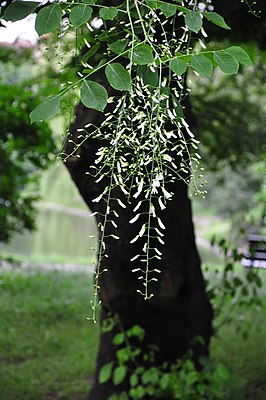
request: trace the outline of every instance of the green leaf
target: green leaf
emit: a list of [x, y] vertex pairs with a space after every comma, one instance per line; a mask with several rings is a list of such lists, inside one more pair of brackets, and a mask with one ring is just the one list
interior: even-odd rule
[[202, 19], [200, 13], [196, 11], [189, 10], [186, 14], [185, 17], [185, 22], [189, 30], [194, 31], [192, 32], [198, 33], [199, 31], [202, 27]]
[[117, 16], [118, 12], [118, 10], [114, 7], [110, 7], [106, 8], [101, 8], [99, 14], [101, 19], [106, 20], [112, 20]]
[[112, 52], [118, 54], [122, 53], [125, 49], [128, 43], [128, 39], [124, 38], [125, 39], [120, 39], [112, 43], [108, 44], [108, 46]]
[[214, 52], [214, 59], [217, 63], [219, 67], [224, 73], [229, 74], [236, 74], [239, 68], [239, 64], [235, 57], [223, 50], [218, 51]]
[[160, 386], [162, 390], [165, 390], [168, 386], [169, 385], [171, 380], [170, 379], [170, 374], [168, 373], [164, 373], [161, 378], [160, 381]]
[[[133, 49], [132, 58], [132, 62], [138, 65], [146, 65], [152, 63], [154, 59], [153, 56], [152, 48], [148, 45], [146, 44], [142, 44]], [[129, 53], [129, 58], [131, 58], [131, 53]]]
[[134, 374], [130, 375], [130, 386], [133, 387], [137, 385], [138, 383], [138, 376], [137, 374]]
[[189, 63], [191, 60], [192, 55], [190, 54], [184, 54], [177, 51], [176, 51], [174, 55], [176, 58], [181, 60], [187, 63]]
[[122, 363], [126, 363], [131, 359], [132, 355], [128, 347], [122, 347], [122, 348], [116, 351], [116, 357], [119, 363], [124, 364]]
[[106, 364], [100, 369], [99, 378], [99, 383], [102, 384], [106, 382], [110, 379], [112, 374], [113, 362], [111, 362]]
[[197, 382], [198, 380], [199, 382], [199, 373], [196, 371], [192, 371], [188, 373], [187, 374], [185, 377], [187, 385], [190, 386]]
[[172, 96], [174, 108], [175, 112], [176, 112], [177, 118], [184, 118], [184, 113], [181, 105], [179, 101], [173, 96]]
[[148, 7], [150, 7], [152, 9], [159, 9], [159, 8], [163, 3], [162, 1], [154, 0], [145, 0], [146, 3]]
[[113, 381], [114, 385], [118, 385], [123, 382], [123, 381], [125, 378], [127, 370], [127, 367], [125, 365], [121, 365], [121, 366], [116, 367], [113, 374]]
[[215, 374], [217, 374], [222, 380], [227, 381], [229, 380], [231, 375], [230, 374], [229, 370], [222, 364], [218, 364], [216, 369]]
[[9, 21], [14, 22], [22, 19], [33, 13], [36, 8], [38, 7], [39, 3], [30, 1], [23, 1], [19, 0], [10, 4], [6, 10], [5, 11], [3, 17], [6, 21]]
[[70, 20], [71, 24], [75, 27], [79, 27], [89, 20], [91, 18], [93, 10], [89, 5], [85, 4], [81, 4], [73, 7], [70, 12]]
[[100, 47], [100, 43], [98, 42], [94, 45], [86, 52], [82, 58], [82, 61], [85, 62], [89, 59], [94, 56]]
[[108, 65], [105, 69], [105, 72], [107, 79], [109, 83], [114, 89], [123, 91], [124, 90], [129, 91], [130, 89], [131, 82], [131, 78], [128, 71], [120, 64], [118, 63], [113, 63]]
[[248, 65], [252, 64], [252, 62], [248, 54], [242, 47], [238, 46], [232, 46], [228, 48], [224, 51], [232, 55], [239, 63], [244, 65]]
[[159, 8], [167, 18], [172, 16], [176, 14], [177, 10], [177, 6], [173, 4], [165, 3], [163, 3]]
[[134, 325], [127, 331], [128, 337], [137, 337], [141, 342], [144, 339], [145, 335], [145, 331], [142, 327], [138, 325]]
[[138, 67], [138, 75], [141, 76], [145, 85], [153, 87], [157, 87], [158, 83], [158, 71], [159, 70], [155, 69], [155, 72], [151, 71], [149, 67], [145, 65], [142, 65]]
[[187, 68], [187, 63], [180, 59], [176, 58], [171, 60], [169, 65], [171, 70], [178, 76], [180, 76], [184, 74], [186, 72]]
[[118, 333], [114, 336], [112, 343], [115, 345], [119, 345], [123, 343], [125, 339], [125, 334], [122, 332]]
[[60, 95], [56, 95], [50, 97], [46, 99], [30, 113], [30, 117], [31, 123], [38, 121], [46, 120], [51, 118], [57, 114], [59, 110], [60, 106], [60, 101], [61, 97]]
[[58, 27], [59, 27], [61, 21], [62, 11], [60, 5], [57, 3], [53, 3], [53, 4], [46, 6], [40, 10], [36, 17], [35, 26], [36, 31], [38, 34], [40, 36], [53, 31]]
[[81, 85], [80, 90], [80, 95], [82, 103], [87, 107], [93, 109], [100, 111], [103, 111], [107, 103], [108, 95], [106, 89], [101, 85], [96, 82], [88, 80], [84, 80]]
[[191, 64], [192, 68], [196, 71], [201, 75], [209, 77], [212, 75], [213, 70], [213, 66], [211, 61], [203, 55], [199, 54], [194, 54], [192, 55]]
[[204, 12], [203, 14], [206, 19], [215, 24], [225, 29], [229, 30], [231, 29], [226, 23], [223, 17], [217, 13], [215, 12]]

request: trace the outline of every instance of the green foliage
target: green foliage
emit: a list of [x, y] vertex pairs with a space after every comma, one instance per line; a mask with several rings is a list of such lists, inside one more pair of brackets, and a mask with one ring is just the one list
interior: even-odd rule
[[[35, 94], [33, 90], [34, 80], [30, 83], [26, 81], [18, 82], [11, 84], [5, 83], [2, 76], [0, 83], [0, 110], [1, 126], [0, 141], [1, 151], [0, 166], [1, 170], [0, 181], [0, 201], [1, 205], [0, 210], [0, 242], [8, 242], [15, 232], [21, 232], [25, 229], [33, 229], [35, 213], [34, 204], [39, 197], [37, 187], [40, 172], [46, 168], [50, 164], [52, 156], [55, 150], [54, 144], [51, 136], [51, 132], [46, 123], [42, 125], [38, 122], [34, 127], [30, 123], [29, 114], [32, 109], [33, 105], [37, 105], [40, 101], [40, 96]], [[20, 57], [18, 57], [18, 51], [12, 49], [10, 50], [1, 48], [1, 54], [5, 56], [2, 60], [1, 67], [3, 71], [6, 65], [4, 61], [9, 62], [19, 58], [21, 66], [23, 61], [28, 62], [29, 53], [20, 52]], [[9, 82], [8, 74], [6, 77]]]
[[128, 72], [121, 64], [117, 63], [114, 63], [107, 65], [105, 71], [106, 77], [108, 81], [113, 88], [117, 90], [123, 91], [124, 90], [129, 91], [131, 83], [131, 81], [130, 76]]
[[90, 19], [92, 15], [93, 9], [87, 4], [81, 4], [76, 6], [75, 6], [71, 9], [70, 16], [69, 18], [71, 23], [74, 27], [78, 27], [82, 25]]
[[215, 12], [208, 12], [208, 11], [204, 13], [204, 17], [209, 21], [222, 28], [230, 30], [231, 29], [225, 22], [223, 17]]
[[[230, 29], [221, 15], [215, 12], [203, 11], [160, 1], [146, 1], [147, 7], [135, 5], [134, 10], [130, 9], [129, 3], [123, 3], [118, 7], [106, 7], [92, 2], [80, 4], [65, 4], [57, 2], [45, 5], [39, 9], [33, 8], [33, 3], [19, 1], [11, 4], [5, 11], [4, 16], [8, 21], [12, 13], [12, 18], [18, 20], [34, 11], [37, 11], [36, 30], [40, 36], [50, 32], [56, 31], [60, 24], [63, 16], [69, 16], [70, 27], [81, 28], [94, 17], [97, 10], [100, 18], [106, 21], [118, 19], [121, 14], [127, 17], [131, 31], [132, 39], [128, 50], [128, 28], [121, 25], [122, 29], [118, 32], [114, 26], [110, 32], [103, 27], [102, 33], [98, 35], [98, 41], [96, 51], [101, 47], [99, 42], [107, 42], [108, 46], [114, 53], [130, 58], [130, 76], [133, 71], [138, 73], [133, 64], [140, 65], [157, 64], [170, 63], [171, 70], [179, 76], [183, 76], [188, 65], [204, 76], [210, 76], [213, 69], [211, 63], [212, 59], [193, 52], [188, 53], [186, 48], [182, 49], [180, 61], [173, 57], [171, 48], [166, 51], [158, 45], [154, 45], [149, 37], [147, 21], [150, 17], [150, 9], [160, 9], [166, 18], [170, 20], [180, 11], [183, 15], [187, 29], [194, 33], [198, 33], [202, 27], [205, 19], [224, 29]], [[218, 65], [221, 70], [227, 74], [235, 74], [238, 69], [238, 62], [239, 58], [248, 65], [248, 57], [244, 50], [235, 48], [225, 53], [220, 51], [212, 52], [214, 57], [213, 66]], [[119, 68], [118, 73], [115, 78], [109, 80], [110, 71], [108, 67], [107, 79], [113, 88], [123, 91], [129, 91], [132, 77], [125, 75], [129, 73], [121, 70], [124, 66], [115, 62], [116, 57], [110, 57], [104, 63], [96, 65], [91, 71], [83, 70], [93, 74], [105, 66]], [[39, 120], [43, 120], [48, 118], [44, 108], [38, 109]], [[113, 79], [120, 80], [121, 74], [123, 83], [116, 84]], [[193, 55], [190, 65], [191, 56], [187, 62], [185, 55]], [[86, 76], [77, 81], [82, 83]], [[73, 85], [63, 91], [63, 95]], [[105, 110], [96, 106], [96, 110]], [[111, 71], [113, 75], [117, 71]], [[56, 107], [56, 112], [60, 111]]]
[[185, 16], [185, 20], [187, 28], [193, 32], [198, 33], [200, 29], [201, 29], [203, 24], [201, 16], [199, 12], [197, 11], [188, 11]]
[[[8, 269], [0, 268], [0, 358], [1, 370], [0, 389], [2, 397], [6, 400], [35, 400], [52, 396], [63, 397], [68, 400], [86, 397], [89, 389], [89, 382], [94, 370], [99, 328], [97, 326], [86, 321], [88, 292], [92, 293], [92, 276], [78, 272], [72, 273], [29, 271], [18, 269]], [[228, 324], [223, 325], [218, 335], [213, 337], [211, 353], [215, 363], [209, 366], [212, 371], [220, 364], [224, 365], [231, 375], [227, 390], [232, 395], [223, 398], [233, 400], [240, 399], [244, 387], [244, 398], [265, 399], [265, 383], [266, 361], [262, 356], [266, 349], [265, 337], [266, 323], [264, 316], [266, 311], [265, 291], [262, 287], [261, 294], [265, 305], [261, 312], [254, 308], [249, 308], [240, 320], [238, 315]], [[130, 373], [130, 388], [142, 388], [136, 393], [140, 395], [143, 390], [141, 378], [144, 371], [136, 368], [135, 372]], [[166, 371], [161, 377], [159, 384], [165, 392], [173, 375]], [[107, 322], [112, 330], [117, 325], [114, 317]], [[244, 341], [242, 331], [248, 331], [249, 335]], [[260, 273], [265, 283], [264, 271]], [[128, 396], [124, 393], [123, 398], [128, 400]], [[210, 267], [207, 275], [212, 273]]]
[[108, 97], [107, 92], [104, 87], [96, 82], [85, 80], [82, 84], [80, 90], [80, 97], [82, 102], [85, 106], [89, 108], [93, 108], [100, 111], [103, 111], [107, 103], [107, 99]]
[[[261, 83], [265, 81], [266, 71], [264, 63], [258, 55], [255, 64], [239, 70], [239, 75], [225, 76], [216, 72], [210, 80], [199, 78], [195, 79], [190, 75], [196, 90], [191, 92], [191, 99], [193, 106], [193, 110], [197, 118], [197, 136], [201, 143], [201, 151], [203, 155], [204, 164], [210, 169], [218, 170], [222, 176], [223, 164], [228, 164], [243, 174], [244, 178], [236, 178], [234, 185], [237, 190], [237, 179], [240, 186], [244, 185], [248, 178], [244, 172], [255, 162], [263, 159], [266, 150], [264, 134], [264, 128], [266, 123], [265, 112], [265, 91]], [[232, 51], [237, 53], [239, 62], [243, 61], [238, 48], [234, 46], [225, 48], [228, 53]], [[217, 182], [226, 180], [226, 174], [224, 178], [216, 178]], [[234, 201], [229, 204], [227, 199], [224, 203], [233, 206]], [[255, 175], [247, 172], [250, 177]], [[231, 181], [227, 179], [229, 186]], [[235, 195], [230, 198], [235, 198]]]
[[201, 75], [209, 77], [212, 75], [213, 69], [213, 65], [211, 61], [206, 57], [200, 54], [194, 54], [193, 56], [192, 54], [191, 64], [192, 68], [196, 71]]
[[50, 5], [41, 9], [38, 13], [36, 19], [35, 28], [40, 37], [41, 36], [45, 34], [55, 30], [57, 28], [58, 28], [61, 22], [62, 13], [60, 5], [58, 3], [54, 3]]
[[60, 106], [60, 97], [61, 96], [57, 95], [56, 96], [52, 96], [48, 98], [30, 113], [30, 117], [31, 123], [42, 120], [47, 120], [51, 118], [57, 114], [59, 110]]
[[214, 53], [214, 61], [216, 61], [221, 71], [227, 74], [236, 74], [238, 71], [239, 66], [238, 62], [234, 56], [227, 52], [223, 50]]
[[104, 20], [112, 20], [117, 16], [118, 12], [118, 10], [114, 7], [109, 7], [107, 8], [101, 8], [99, 14], [101, 19], [102, 18]]
[[[213, 400], [236, 399], [242, 399], [244, 385], [246, 381], [229, 366], [220, 361], [216, 363], [209, 359], [201, 358], [197, 360], [200, 365], [195, 366], [192, 352], [188, 354], [183, 358], [171, 363], [156, 364], [156, 350], [146, 350], [150, 347], [143, 343], [145, 336], [145, 331], [139, 326], [135, 325], [126, 331], [118, 331], [113, 338], [113, 344], [116, 349], [116, 362], [104, 365], [100, 371], [99, 382], [104, 383], [111, 379], [115, 386], [121, 386], [129, 373], [128, 379], [130, 386], [128, 391], [122, 391], [122, 386], [120, 393], [111, 395], [107, 400], [116, 400], [124, 397], [128, 399], [156, 398], [165, 399], [171, 398], [179, 400], [197, 400], [207, 398]], [[221, 252], [224, 256], [224, 266], [216, 270], [211, 266], [205, 266], [205, 273], [211, 278], [206, 282], [208, 295], [213, 305], [215, 313], [215, 335], [219, 335], [221, 329], [230, 322], [235, 328], [236, 332], [241, 333], [240, 340], [247, 340], [248, 332], [241, 329], [242, 316], [251, 313], [262, 313], [263, 299], [260, 292], [263, 283], [258, 271], [251, 269], [244, 271], [239, 270], [238, 264], [243, 256], [224, 239], [217, 241], [213, 238], [212, 245], [219, 247]], [[117, 318], [110, 318], [104, 325], [104, 332], [110, 332], [118, 325]], [[194, 338], [194, 344], [203, 342], [201, 337]], [[104, 375], [105, 379], [100, 378]]]
[[[118, 347], [116, 352], [117, 366], [113, 367], [113, 363], [105, 364], [100, 371], [99, 382], [103, 384], [111, 378], [115, 386], [122, 384], [126, 378], [128, 372], [130, 372], [129, 382], [130, 386], [128, 391], [121, 391], [116, 394], [109, 396], [108, 400], [117, 400], [122, 398], [129, 399], [141, 399], [146, 397], [165, 399], [171, 398], [176, 399], [198, 400], [207, 397], [213, 400], [222, 400], [229, 394], [235, 378], [227, 367], [220, 362], [216, 366], [206, 359], [201, 359], [201, 370], [197, 369], [192, 360], [191, 355], [170, 364], [154, 365], [154, 361], [155, 356], [154, 351], [144, 352], [142, 347], [138, 347], [144, 339], [145, 333], [142, 328], [138, 326], [134, 326], [126, 332], [121, 332], [115, 335], [113, 343]], [[128, 357], [121, 360], [120, 353], [127, 350]], [[139, 342], [136, 345], [136, 338]]]
[[5, 12], [5, 19], [8, 21], [14, 22], [22, 19], [26, 17], [30, 14], [34, 12], [38, 5], [38, 3], [30, 1], [17, 0], [11, 4], [10, 5]]

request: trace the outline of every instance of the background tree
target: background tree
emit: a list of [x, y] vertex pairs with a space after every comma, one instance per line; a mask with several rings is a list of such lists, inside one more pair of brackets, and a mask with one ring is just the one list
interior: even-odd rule
[[[39, 198], [38, 193], [38, 183], [41, 171], [48, 167], [55, 153], [55, 148], [50, 129], [46, 123], [33, 125], [30, 124], [29, 113], [40, 101], [40, 94], [36, 94], [34, 90], [34, 79], [30, 72], [32, 61], [32, 49], [1, 46], [0, 51], [1, 64], [0, 93], [0, 112], [1, 126], [0, 137], [1, 155], [0, 166], [1, 170], [0, 199], [1, 206], [0, 217], [0, 242], [7, 243], [15, 232], [21, 232], [25, 229], [34, 230], [35, 209], [34, 204]], [[12, 66], [20, 67], [15, 71]]]

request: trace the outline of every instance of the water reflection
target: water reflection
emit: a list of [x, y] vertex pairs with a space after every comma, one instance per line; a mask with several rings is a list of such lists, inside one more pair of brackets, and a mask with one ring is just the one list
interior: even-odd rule
[[1, 252], [27, 260], [33, 260], [55, 262], [62, 262], [91, 263], [95, 258], [95, 252], [90, 249], [90, 247], [96, 247], [96, 239], [89, 238], [90, 235], [96, 235], [96, 225], [93, 217], [90, 217], [88, 212], [68, 207], [58, 205], [54, 205], [55, 210], [50, 203], [39, 207], [36, 223], [37, 227], [37, 231], [33, 232], [25, 232], [14, 237], [8, 245], [2, 245], [0, 248]]

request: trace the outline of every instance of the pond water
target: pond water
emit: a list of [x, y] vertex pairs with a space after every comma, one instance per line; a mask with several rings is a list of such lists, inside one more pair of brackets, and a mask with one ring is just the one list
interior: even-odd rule
[[96, 238], [89, 238], [90, 235], [96, 235], [96, 225], [93, 217], [90, 217], [88, 212], [72, 209], [64, 211], [58, 207], [60, 209], [51, 209], [51, 205], [48, 207], [43, 206], [38, 208], [37, 223], [37, 229], [34, 233], [25, 231], [21, 234], [15, 235], [9, 244], [0, 247], [0, 251], [6, 254], [28, 261], [53, 262], [91, 264], [96, 256], [95, 252], [89, 248], [97, 246]]

